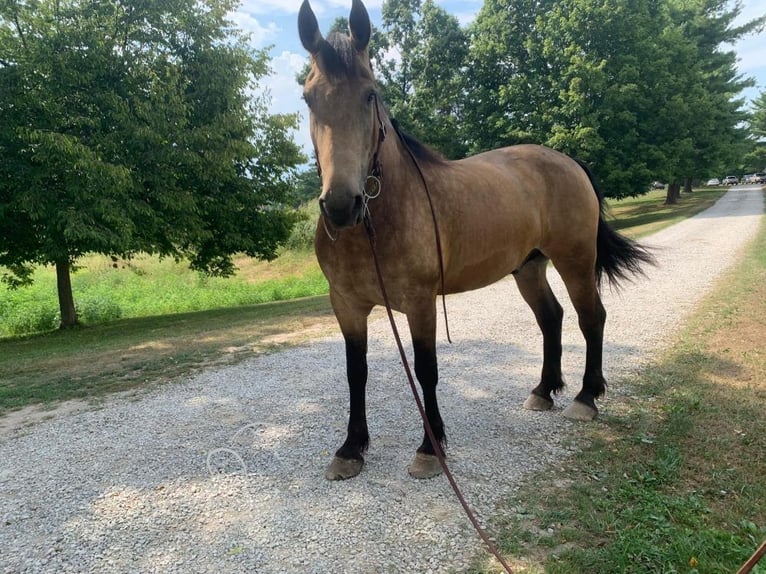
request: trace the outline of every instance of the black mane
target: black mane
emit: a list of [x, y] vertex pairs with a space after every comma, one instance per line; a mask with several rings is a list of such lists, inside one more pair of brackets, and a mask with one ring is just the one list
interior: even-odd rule
[[447, 160], [438, 152], [420, 141], [413, 136], [401, 130], [399, 123], [393, 116], [390, 120], [395, 131], [399, 137], [409, 149], [416, 159], [427, 163], [436, 164], [444, 163]]

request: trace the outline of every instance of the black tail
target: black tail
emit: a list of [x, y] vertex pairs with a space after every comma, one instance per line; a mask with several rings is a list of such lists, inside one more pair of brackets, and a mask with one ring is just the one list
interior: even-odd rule
[[621, 281], [628, 279], [630, 275], [643, 275], [643, 265], [656, 265], [656, 260], [645, 247], [613, 230], [604, 219], [605, 207], [603, 194], [597, 181], [589, 167], [581, 160], [575, 158], [590, 180], [599, 201], [600, 216], [598, 225], [597, 242], [596, 277], [600, 287], [605, 273], [611, 285], [618, 286]]

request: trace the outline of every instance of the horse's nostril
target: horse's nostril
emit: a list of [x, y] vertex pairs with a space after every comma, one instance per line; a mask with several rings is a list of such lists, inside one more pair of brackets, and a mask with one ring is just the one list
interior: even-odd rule
[[362, 208], [362, 205], [363, 199], [361, 195], [359, 195], [354, 198], [354, 211], [356, 211]]

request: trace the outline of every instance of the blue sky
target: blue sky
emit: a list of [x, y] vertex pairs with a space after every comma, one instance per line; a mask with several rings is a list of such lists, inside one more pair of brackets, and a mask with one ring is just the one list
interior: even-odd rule
[[[270, 47], [272, 74], [266, 80], [271, 99], [271, 111], [276, 112], [299, 112], [302, 117], [301, 127], [294, 139], [308, 152], [309, 140], [305, 105], [301, 99], [301, 89], [295, 81], [295, 75], [303, 66], [307, 59], [297, 34], [297, 14], [302, 0], [242, 0], [242, 6], [232, 17], [238, 26], [251, 34], [253, 46], [257, 48]], [[738, 55], [740, 72], [755, 79], [758, 87], [749, 90], [744, 94], [750, 100], [766, 87], [766, 32], [742, 41], [734, 47]], [[321, 29], [325, 34], [334, 18], [348, 16], [352, 0], [311, 0], [311, 4], [318, 19]], [[447, 12], [457, 17], [462, 24], [470, 23], [481, 7], [484, 0], [436, 0]], [[766, 3], [762, 0], [742, 0], [743, 11], [739, 19], [746, 21], [766, 13]], [[374, 24], [380, 25], [382, 0], [366, 0], [365, 4]]]

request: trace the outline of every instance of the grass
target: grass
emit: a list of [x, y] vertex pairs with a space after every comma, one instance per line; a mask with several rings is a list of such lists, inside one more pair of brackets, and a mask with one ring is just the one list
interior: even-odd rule
[[635, 238], [651, 234], [711, 207], [727, 190], [723, 188], [705, 188], [697, 190], [692, 194], [684, 194], [678, 204], [670, 205], [663, 205], [667, 192], [663, 190], [654, 190], [642, 196], [620, 200], [607, 200], [607, 204], [610, 224], [613, 228], [622, 231]]
[[[335, 325], [326, 295], [276, 303], [261, 302], [327, 293], [327, 285], [310, 250], [287, 251], [273, 263], [257, 262], [242, 258], [237, 261], [240, 271], [234, 279], [210, 279], [188, 270], [185, 265], [146, 257], [116, 264], [106, 258], [86, 258], [73, 278], [75, 296], [86, 324], [77, 329], [19, 336], [8, 333], [53, 329], [56, 323], [55, 277], [52, 270], [39, 270], [35, 286], [14, 291], [0, 290], [0, 333], [6, 333], [0, 340], [0, 413], [34, 404], [50, 404], [73, 398], [97, 399], [111, 392], [155, 385], [215, 365], [239, 360], [279, 345], [301, 340], [316, 332], [329, 332]], [[609, 204], [616, 219], [611, 223], [631, 235], [643, 225], [668, 225], [710, 205], [723, 191], [685, 194], [680, 205], [666, 209], [661, 192]], [[625, 227], [624, 218], [636, 223], [636, 217], [642, 218], [639, 226]], [[311, 236], [308, 227], [302, 235]]]
[[[566, 471], [552, 470], [530, 478], [509, 506], [517, 510], [514, 517], [497, 524], [502, 551], [516, 562], [518, 572], [559, 574], [574, 573], [668, 573], [713, 574], [736, 571], [766, 537], [766, 419], [763, 409], [766, 395], [766, 228], [765, 223], [743, 262], [720, 282], [676, 342], [655, 364], [621, 385], [630, 389], [630, 397], [617, 397], [609, 415], [586, 428], [582, 451]], [[475, 572], [495, 572], [490, 566], [476, 566]], [[752, 572], [766, 574], [766, 564], [761, 563]]]
[[333, 322], [327, 295], [289, 301], [153, 317], [120, 320], [97, 326], [0, 341], [0, 413], [27, 405], [79, 398], [98, 398], [108, 393], [141, 387], [152, 388], [156, 385], [207, 367], [225, 364], [324, 332]]
[[[81, 322], [87, 325], [95, 325], [117, 319], [155, 316], [280, 301], [327, 293], [328, 287], [311, 250], [285, 252], [275, 262], [263, 262], [241, 257], [236, 262], [240, 272], [233, 278], [218, 278], [191, 271], [185, 263], [142, 256], [129, 261], [114, 262], [107, 257], [89, 256], [78, 262], [80, 269], [72, 278], [74, 296]], [[2, 289], [0, 303], [0, 338], [56, 330], [59, 321], [55, 271], [50, 267], [37, 268], [33, 286], [14, 290]]]

